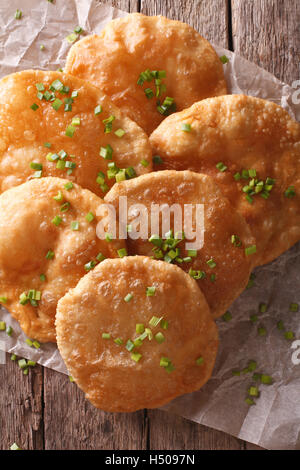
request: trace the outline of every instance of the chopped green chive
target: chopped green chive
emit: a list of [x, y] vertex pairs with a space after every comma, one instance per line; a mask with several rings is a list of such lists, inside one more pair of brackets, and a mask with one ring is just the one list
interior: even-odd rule
[[74, 117], [72, 120], [71, 125], [74, 126], [79, 126], [81, 122], [80, 118], [78, 117]]
[[15, 13], [15, 19], [19, 19], [18, 20], [22, 18], [22, 11], [17, 9]]
[[27, 363], [26, 359], [20, 359], [19, 361], [18, 359], [18, 364], [21, 369], [23, 369], [27, 367]]
[[34, 340], [33, 343], [33, 345], [35, 349], [39, 349], [41, 345], [40, 344], [37, 340]]
[[119, 257], [122, 258], [128, 256], [128, 254], [126, 248], [121, 248], [123, 249], [119, 249], [117, 252]]
[[262, 374], [260, 378], [262, 384], [268, 385], [272, 385], [273, 381], [272, 377], [268, 375]]
[[28, 337], [25, 341], [26, 344], [31, 347], [33, 346], [33, 343]]
[[101, 147], [99, 152], [100, 156], [104, 158], [104, 159], [111, 160], [112, 158], [113, 150], [112, 148], [109, 144], [105, 147]]
[[34, 111], [35, 111], [40, 107], [35, 103], [34, 103], [29, 107]]
[[128, 351], [131, 352], [134, 348], [135, 346], [133, 342], [129, 339], [126, 344], [126, 346], [125, 346]]
[[45, 274], [41, 274], [40, 276], [40, 280], [43, 282], [47, 281], [46, 280], [46, 275]]
[[150, 320], [149, 323], [149, 325], [153, 327], [157, 327], [160, 323], [163, 317], [158, 318], [160, 317], [153, 316]]
[[56, 216], [52, 219], [52, 223], [57, 226], [59, 226], [61, 224], [62, 220], [62, 218], [58, 216]]
[[70, 203], [68, 202], [66, 202], [60, 206], [60, 211], [64, 213], [68, 211], [70, 207]]
[[295, 336], [293, 332], [291, 331], [287, 331], [284, 333], [285, 339], [290, 340], [294, 340]]
[[257, 329], [259, 336], [264, 337], [267, 335], [267, 331], [265, 327], [258, 327], [258, 331]]
[[46, 142], [42, 145], [44, 145], [44, 147], [48, 148], [52, 148], [51, 147], [52, 144], [48, 142]]
[[124, 301], [127, 302], [127, 303], [131, 301], [133, 297], [133, 294], [132, 293], [128, 293], [124, 298]]
[[123, 340], [121, 338], [117, 338], [113, 341], [118, 345], [122, 345], [123, 344]]
[[63, 199], [63, 195], [61, 191], [58, 191], [58, 194], [52, 198], [56, 201], [59, 202], [61, 202]]
[[164, 335], [160, 332], [158, 332], [154, 337], [155, 339], [158, 343], [159, 344], [163, 343], [165, 340], [165, 339]]
[[221, 172], [225, 172], [227, 170], [227, 166], [224, 165], [223, 162], [219, 162], [216, 166], [217, 169]]
[[0, 331], [5, 331], [6, 329], [6, 323], [4, 321], [0, 321]]
[[191, 124], [186, 123], [182, 123], [181, 128], [182, 131], [190, 133], [188, 132], [191, 132], [192, 129]]
[[118, 129], [113, 133], [118, 137], [121, 138], [125, 135], [125, 131], [123, 129], [120, 128]]
[[111, 242], [112, 240], [113, 239], [111, 234], [110, 233], [106, 233], [105, 235], [105, 239], [107, 242]]
[[267, 304], [263, 303], [260, 303], [259, 308], [260, 313], [264, 313], [266, 312], [268, 307], [267, 308]]
[[105, 119], [102, 121], [105, 126], [104, 132], [106, 133], [110, 133], [112, 129], [112, 124], [115, 119], [115, 116], [112, 115], [110, 116], [106, 119]]
[[78, 38], [79, 36], [80, 35], [74, 32], [73, 32], [67, 36], [66, 37], [65, 39], [71, 44], [75, 42]]
[[162, 319], [160, 323], [160, 327], [165, 330], [167, 330], [169, 327], [169, 322], [166, 320]]
[[250, 246], [246, 248], [245, 249], [245, 255], [247, 256], [255, 254], [257, 250], [256, 247], [256, 245], [251, 245], [253, 246]]
[[163, 162], [162, 158], [158, 155], [154, 156], [153, 157], [153, 163], [155, 164], [159, 164], [157, 165], [162, 164], [163, 164]]
[[41, 43], [40, 48], [41, 51], [45, 50], [45, 46], [46, 45], [42, 44]]
[[96, 262], [95, 261], [92, 261], [88, 262], [88, 263], [84, 265], [84, 268], [87, 272], [91, 270], [96, 266]]
[[10, 358], [12, 362], [13, 361], [16, 361], [17, 357], [16, 354], [12, 354]]
[[222, 319], [226, 322], [230, 322], [232, 319], [232, 314], [228, 311], [226, 311], [224, 315], [223, 314]]
[[156, 291], [156, 287], [154, 286], [150, 286], [152, 287], [147, 287], [146, 290], [146, 296], [154, 296]]
[[57, 98], [53, 101], [52, 106], [56, 111], [58, 111], [61, 106], [64, 103], [58, 98]]
[[240, 239], [237, 235], [232, 235], [231, 238], [231, 242], [234, 246], [239, 247], [243, 244], [242, 243]]
[[138, 353], [134, 352], [136, 353], [132, 353], [131, 355], [131, 359], [135, 361], [135, 362], [139, 362], [142, 357], [142, 354]]
[[51, 260], [53, 259], [55, 255], [53, 251], [49, 250], [46, 255], [46, 259]]
[[196, 363], [198, 366], [203, 364], [204, 362], [204, 361], [203, 357], [200, 357], [196, 359]]
[[94, 220], [95, 216], [94, 217], [93, 213], [89, 212], [85, 217], [86, 221], [90, 223], [91, 222]]
[[102, 113], [103, 110], [101, 105], [97, 105], [94, 110], [94, 114], [96, 115], [100, 115], [98, 114]]
[[234, 176], [235, 181], [239, 181], [241, 179], [241, 175], [238, 171]]
[[299, 304], [297, 303], [291, 303], [289, 308], [290, 312], [298, 312], [299, 310]]
[[145, 329], [144, 324], [136, 324], [136, 333], [140, 334], [144, 333]]
[[8, 300], [7, 297], [3, 296], [0, 296], [0, 303], [2, 304], [6, 304]]
[[79, 223], [78, 221], [75, 221], [71, 222], [71, 230], [74, 231], [78, 231], [79, 229]]
[[108, 333], [102, 333], [102, 338], [108, 340], [106, 339], [111, 339], [111, 335]]
[[207, 265], [211, 268], [213, 269], [214, 268], [217, 266], [214, 260], [212, 259], [211, 259], [207, 261]]
[[255, 405], [255, 401], [252, 399], [248, 397], [248, 398], [245, 399], [246, 404], [250, 405], [248, 406], [253, 406]]
[[65, 135], [69, 137], [73, 137], [74, 134], [76, 129], [74, 126], [70, 125], [68, 126], [67, 127], [65, 133]]
[[284, 194], [286, 198], [293, 198], [296, 194], [295, 188], [294, 186], [290, 186], [285, 192]]
[[281, 320], [277, 322], [277, 328], [280, 332], [281, 331], [285, 329], [284, 324], [282, 320]]
[[77, 25], [74, 29], [74, 32], [78, 34], [81, 34], [83, 31], [82, 27], [78, 26]]
[[71, 190], [73, 187], [73, 183], [71, 182], [69, 182], [64, 185], [64, 186], [67, 191]]
[[229, 58], [225, 55], [224, 55], [220, 57], [220, 59], [223, 64], [227, 64], [229, 62]]
[[258, 320], [258, 315], [255, 314], [250, 316], [250, 320], [252, 323], [256, 323]]
[[143, 159], [140, 161], [140, 162], [143, 167], [145, 167], [145, 168], [149, 166], [149, 162], [147, 160]]

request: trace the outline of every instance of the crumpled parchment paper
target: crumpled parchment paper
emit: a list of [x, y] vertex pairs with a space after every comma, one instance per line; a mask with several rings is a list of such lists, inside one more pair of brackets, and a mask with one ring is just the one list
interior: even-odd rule
[[[300, 243], [271, 264], [257, 269], [253, 287], [245, 291], [230, 308], [233, 318], [230, 322], [218, 321], [220, 332], [220, 349], [212, 378], [204, 388], [197, 392], [179, 398], [163, 408], [194, 421], [225, 432], [269, 449], [300, 449], [300, 313], [289, 313], [290, 302], [300, 302]], [[87, 34], [99, 32], [107, 22], [126, 13], [91, 0], [54, 0], [53, 4], [44, 0], [8, 1], [0, 0], [0, 76], [28, 68], [55, 69], [63, 66], [70, 45], [64, 38], [73, 31], [75, 25], [80, 25]], [[224, 67], [229, 89], [231, 93], [243, 93], [268, 99], [282, 105], [295, 118], [300, 121], [300, 105], [292, 104], [294, 89], [280, 82], [266, 71], [222, 48], [216, 47], [219, 56], [226, 54], [231, 61]], [[34, 360], [43, 365], [64, 373], [66, 369], [55, 345], [46, 343], [38, 351], [25, 344], [25, 337], [18, 325], [4, 308], [0, 308], [0, 319], [13, 327], [15, 333], [10, 337], [1, 332], [0, 349]], [[252, 383], [252, 374], [232, 375], [232, 370], [240, 370], [246, 367], [250, 359], [258, 362], [258, 371], [271, 375], [275, 382], [270, 386], [260, 386], [261, 396], [256, 401], [256, 406], [249, 407], [244, 401], [249, 387]], [[287, 329], [295, 333], [295, 341], [287, 341], [276, 326], [279, 320], [283, 321]], [[257, 313], [260, 301], [269, 305], [267, 312], [259, 315], [258, 324], [252, 324], [249, 319], [250, 315]], [[257, 325], [263, 325], [267, 331], [267, 337], [260, 337], [257, 333]], [[17, 8], [23, 11], [22, 20], [16, 20], [14, 16]], [[45, 44], [45, 49], [41, 52], [40, 44]]]

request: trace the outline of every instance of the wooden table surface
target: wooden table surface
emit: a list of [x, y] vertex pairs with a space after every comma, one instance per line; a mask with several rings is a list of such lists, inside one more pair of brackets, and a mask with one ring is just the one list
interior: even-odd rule
[[[0, 449], [8, 449], [13, 442], [17, 442], [23, 449], [160, 449], [237, 449], [257, 449], [257, 447], [226, 434], [213, 430], [159, 410], [141, 411], [129, 415], [119, 414], [109, 414], [95, 409], [86, 400], [75, 384], [70, 383], [68, 377], [48, 369], [38, 366], [25, 377], [16, 364], [7, 357], [7, 364], [0, 366], [0, 381], [2, 391], [0, 401]], [[300, 36], [300, 0], [107, 0], [103, 2], [130, 12], [138, 11], [150, 15], [160, 14], [187, 22], [213, 43], [234, 50], [240, 55], [263, 67], [285, 82], [290, 83], [299, 78]]]

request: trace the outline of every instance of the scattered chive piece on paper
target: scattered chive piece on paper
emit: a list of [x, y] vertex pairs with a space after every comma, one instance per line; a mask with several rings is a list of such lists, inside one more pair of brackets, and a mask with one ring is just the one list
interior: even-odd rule
[[220, 59], [223, 65], [224, 63], [224, 65], [227, 64], [229, 62], [229, 58], [225, 55], [224, 55], [220, 57]]
[[18, 20], [22, 18], [22, 11], [18, 9], [17, 9], [15, 13], [15, 19], [19, 19]]
[[262, 327], [258, 327], [258, 332], [259, 336], [264, 337], [267, 335], [267, 331], [266, 328], [261, 326]]
[[297, 303], [291, 303], [289, 308], [290, 312], [298, 312], [299, 310], [299, 304]]
[[260, 313], [264, 313], [268, 310], [266, 309], [268, 308], [266, 303], [260, 303], [259, 308]]
[[290, 341], [294, 340], [295, 338], [295, 336], [293, 332], [291, 331], [287, 331], [284, 333], [285, 339], [286, 339]]
[[224, 315], [222, 317], [223, 321], [228, 322], [230, 322], [232, 320], [232, 316], [231, 312], [227, 311], [226, 311]]

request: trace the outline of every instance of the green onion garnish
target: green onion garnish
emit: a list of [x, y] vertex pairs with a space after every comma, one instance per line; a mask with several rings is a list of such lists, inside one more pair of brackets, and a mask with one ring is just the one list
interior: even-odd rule
[[156, 287], [154, 286], [150, 286], [152, 287], [147, 287], [146, 290], [146, 296], [154, 296], [156, 291]]
[[263, 303], [260, 303], [259, 308], [260, 313], [264, 313], [266, 312], [268, 307], [267, 308], [267, 304]]
[[290, 198], [292, 198], [296, 195], [295, 188], [294, 186], [290, 186], [285, 192], [285, 194], [284, 192], [285, 197]]
[[65, 135], [69, 137], [73, 137], [74, 134], [76, 129], [74, 126], [70, 125], [68, 126], [67, 127], [65, 133]]
[[69, 182], [64, 185], [64, 186], [67, 191], [71, 190], [73, 187], [73, 183], [71, 182]]
[[155, 339], [158, 343], [159, 344], [163, 343], [165, 340], [165, 339], [164, 335], [160, 332], [158, 332], [155, 336], [154, 335]]
[[46, 275], [45, 274], [41, 274], [40, 276], [40, 280], [43, 282], [47, 281], [46, 280]]
[[299, 304], [297, 303], [291, 303], [289, 308], [290, 312], [298, 312], [299, 310]]
[[135, 346], [133, 342], [129, 339], [126, 344], [126, 346], [125, 346], [128, 351], [131, 352], [134, 348]]
[[214, 260], [212, 259], [211, 259], [207, 261], [207, 265], [211, 268], [212, 268], [212, 269], [216, 267], [216, 264]]
[[272, 385], [273, 381], [272, 377], [268, 375], [262, 374], [260, 378], [262, 384], [268, 385]]
[[34, 111], [35, 111], [40, 107], [35, 103], [34, 103], [29, 107]]
[[144, 324], [136, 324], [136, 333], [140, 334], [144, 333], [145, 329]]
[[248, 256], [256, 253], [257, 249], [256, 251], [256, 245], [251, 245], [253, 246], [250, 246], [246, 248], [245, 249], [245, 255]]
[[258, 331], [257, 329], [259, 336], [263, 337], [267, 335], [267, 331], [265, 327], [258, 327]]
[[227, 170], [227, 166], [224, 165], [223, 162], [219, 162], [216, 166], [217, 169], [221, 172], [225, 172]]
[[135, 353], [137, 352], [131, 354], [131, 359], [135, 361], [135, 362], [139, 362], [139, 361], [142, 357], [143, 356], [139, 353]]
[[227, 64], [229, 62], [229, 58], [225, 55], [224, 55], [220, 57], [220, 59], [223, 64]]
[[53, 101], [52, 106], [56, 111], [58, 111], [61, 106], [64, 103], [58, 98], [57, 98]]
[[96, 115], [100, 115], [98, 114], [102, 113], [103, 110], [101, 105], [97, 105], [94, 110], [94, 114]]
[[117, 338], [113, 341], [118, 345], [122, 345], [123, 344], [123, 340], [121, 338]]
[[228, 311], [226, 311], [224, 315], [223, 314], [222, 319], [226, 322], [230, 322], [232, 319], [232, 314]]
[[131, 301], [133, 297], [133, 294], [132, 293], [128, 293], [124, 298], [124, 301], [127, 302], [127, 303]]
[[22, 18], [22, 11], [18, 9], [17, 9], [15, 13], [15, 19], [19, 19], [18, 20]]
[[153, 155], [153, 163], [156, 164], [163, 164], [163, 160], [162, 159], [159, 155], [155, 155], [154, 157]]
[[153, 327], [157, 327], [161, 321], [163, 317], [158, 318], [160, 317], [153, 316], [150, 320], [149, 323], [149, 325]]
[[140, 162], [143, 167], [145, 167], [145, 168], [149, 166], [149, 162], [147, 160], [143, 159], [140, 161]]
[[53, 251], [49, 250], [46, 255], [46, 259], [51, 260], [53, 259], [55, 255]]
[[108, 333], [102, 333], [102, 338], [105, 339], [111, 339], [111, 335]]
[[0, 303], [2, 304], [6, 304], [8, 300], [7, 297], [3, 296], [0, 296]]
[[52, 219], [52, 223], [57, 226], [59, 226], [61, 224], [62, 220], [62, 218], [58, 216], [56, 216]]
[[182, 131], [185, 132], [189, 132], [187, 133], [191, 132], [192, 129], [191, 124], [186, 123], [182, 123], [181, 128]]
[[122, 258], [128, 256], [128, 254], [126, 248], [121, 248], [123, 249], [119, 249], [117, 252], [119, 257]]
[[288, 340], [294, 340], [295, 336], [293, 332], [291, 331], [286, 331], [284, 334], [285, 338]]
[[113, 150], [112, 148], [109, 144], [105, 147], [101, 147], [100, 150], [99, 155], [103, 157], [104, 159], [111, 160], [112, 158]]
[[125, 135], [125, 131], [124, 130], [120, 128], [121, 129], [117, 129], [114, 133], [117, 137], [121, 138]]
[[203, 357], [198, 357], [200, 358], [196, 359], [196, 363], [198, 366], [203, 364], [204, 362], [204, 361]]
[[89, 212], [85, 217], [85, 218], [89, 223], [93, 221], [95, 217], [93, 214], [94, 213]]
[[77, 221], [72, 221], [71, 224], [71, 230], [74, 231], [78, 231], [79, 229], [79, 222]]
[[0, 331], [5, 331], [6, 329], [6, 323], [4, 321], [0, 321]]
[[56, 201], [59, 202], [61, 202], [63, 199], [63, 195], [61, 191], [58, 191], [58, 194], [52, 198]]

